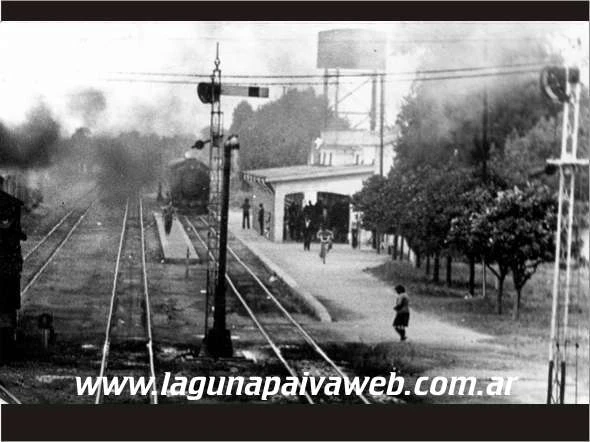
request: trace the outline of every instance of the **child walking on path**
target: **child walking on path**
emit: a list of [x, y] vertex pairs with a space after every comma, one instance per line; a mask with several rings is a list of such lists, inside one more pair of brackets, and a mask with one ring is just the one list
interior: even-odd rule
[[395, 288], [397, 295], [396, 303], [394, 307], [396, 314], [393, 322], [393, 326], [396, 331], [399, 334], [401, 342], [407, 339], [406, 334], [406, 328], [408, 327], [409, 321], [410, 312], [409, 307], [409, 298], [403, 285], [397, 285]]

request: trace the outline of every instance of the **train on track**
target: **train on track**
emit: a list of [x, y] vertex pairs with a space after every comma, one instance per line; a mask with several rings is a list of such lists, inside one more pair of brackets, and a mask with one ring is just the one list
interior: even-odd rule
[[199, 213], [206, 213], [209, 196], [209, 171], [208, 166], [198, 159], [190, 157], [172, 160], [168, 163], [167, 174], [167, 178], [170, 190], [170, 196], [174, 205], [181, 208], [189, 208], [195, 210]]

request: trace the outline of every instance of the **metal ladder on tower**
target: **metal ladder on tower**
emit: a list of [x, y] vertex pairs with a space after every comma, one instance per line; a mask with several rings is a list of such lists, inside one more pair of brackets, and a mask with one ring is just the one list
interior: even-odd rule
[[[581, 159], [577, 157], [578, 139], [580, 94], [579, 70], [567, 68], [550, 68], [543, 72], [544, 85], [548, 95], [555, 100], [563, 103], [562, 137], [560, 158], [547, 160], [548, 164], [557, 167], [559, 172], [558, 215], [555, 240], [556, 245], [552, 292], [552, 309], [548, 375], [547, 404], [563, 404], [565, 400], [569, 336], [569, 317], [570, 297], [572, 286], [572, 238], [575, 204], [575, 186], [576, 174], [580, 169], [589, 165], [588, 159]], [[551, 93], [557, 90], [557, 94]]]
[[[208, 222], [207, 245], [208, 249], [207, 272], [207, 287], [204, 333], [206, 337], [209, 327], [209, 318], [212, 305], [211, 299], [215, 292], [219, 268], [219, 240], [221, 217], [221, 183], [223, 167], [223, 148], [222, 144], [223, 134], [223, 115], [220, 100], [213, 99], [211, 103], [210, 136], [209, 169], [210, 181], [208, 211]], [[211, 77], [212, 91], [221, 87], [221, 77], [219, 51], [218, 46], [214, 69]]]

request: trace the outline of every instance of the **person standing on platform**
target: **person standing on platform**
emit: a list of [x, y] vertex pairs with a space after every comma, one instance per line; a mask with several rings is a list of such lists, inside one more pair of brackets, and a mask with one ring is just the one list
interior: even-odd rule
[[250, 203], [248, 198], [245, 198], [244, 202], [241, 207], [243, 216], [242, 221], [242, 229], [250, 229]]
[[306, 216], [304, 219], [302, 228], [303, 232], [304, 251], [309, 251], [310, 249], [310, 243], [311, 243], [314, 231], [312, 223], [310, 218]]
[[353, 249], [356, 249], [358, 246], [358, 230], [359, 232], [358, 224], [358, 220], [356, 219], [352, 222], [351, 233], [351, 244]]
[[399, 335], [401, 341], [405, 341], [407, 339], [406, 334], [406, 329], [409, 324], [410, 311], [409, 306], [409, 298], [403, 285], [397, 285], [395, 288], [397, 295], [396, 303], [394, 307], [396, 314], [393, 322], [393, 326], [396, 331]]
[[306, 217], [310, 219], [311, 220], [313, 220], [314, 216], [314, 206], [313, 206], [311, 201], [308, 201], [308, 204], [303, 208], [303, 212], [304, 218]]
[[172, 201], [170, 201], [163, 211], [164, 225], [166, 235], [169, 235], [171, 231], [173, 223], [174, 215], [174, 208], [172, 204]]
[[259, 206], [258, 216], [258, 220], [260, 231], [260, 235], [262, 236], [264, 235], [265, 225], [265, 211], [262, 202]]

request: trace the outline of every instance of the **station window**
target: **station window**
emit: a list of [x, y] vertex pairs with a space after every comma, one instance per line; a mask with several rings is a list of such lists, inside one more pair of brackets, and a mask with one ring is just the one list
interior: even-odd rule
[[333, 155], [331, 151], [329, 154], [329, 164], [331, 167], [332, 163], [332, 159]]

